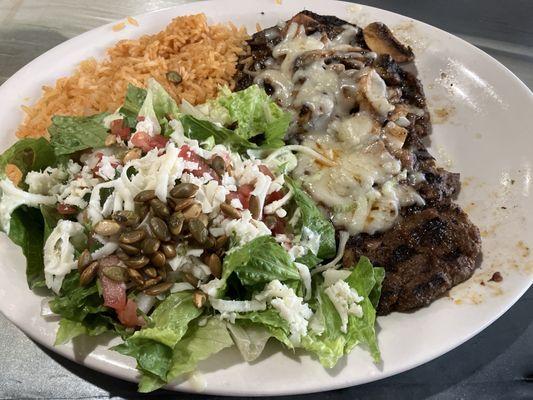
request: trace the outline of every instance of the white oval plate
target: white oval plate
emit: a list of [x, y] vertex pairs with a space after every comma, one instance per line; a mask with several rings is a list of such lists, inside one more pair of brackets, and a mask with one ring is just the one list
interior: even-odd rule
[[[419, 76], [424, 85], [434, 122], [431, 151], [447, 168], [461, 173], [464, 184], [459, 201], [482, 231], [484, 254], [482, 266], [472, 279], [452, 290], [449, 296], [434, 302], [430, 307], [408, 314], [395, 313], [378, 319], [378, 336], [383, 358], [382, 365], [375, 365], [363, 349], [357, 349], [332, 370], [327, 370], [309, 356], [279, 351], [277, 346], [269, 347], [259, 361], [249, 364], [243, 362], [236, 350], [228, 349], [198, 367], [206, 383], [205, 392], [236, 395], [279, 395], [329, 390], [370, 382], [410, 369], [444, 354], [480, 332], [506, 311], [531, 285], [533, 277], [528, 245], [533, 242], [533, 203], [530, 199], [530, 187], [533, 140], [530, 127], [533, 95], [512, 73], [488, 55], [462, 40], [436, 28], [387, 11], [340, 2], [299, 0], [284, 1], [281, 6], [273, 0], [261, 1], [222, 0], [188, 4], [139, 16], [140, 28], [130, 26], [119, 32], [113, 32], [110, 24], [83, 34], [52, 49], [20, 70], [0, 87], [2, 132], [0, 148], [5, 149], [15, 140], [14, 133], [22, 117], [20, 105], [38, 97], [41, 86], [70, 73], [78, 62], [90, 56], [103, 57], [105, 48], [119, 40], [159, 31], [175, 16], [203, 12], [214, 22], [233, 22], [255, 32], [256, 22], [267, 28], [305, 8], [323, 14], [332, 14], [344, 19], [364, 24], [377, 20], [385, 23], [414, 48]], [[102, 372], [133, 382], [138, 378], [133, 360], [108, 350], [108, 338], [75, 340], [74, 345], [52, 347], [58, 321], [47, 321], [39, 316], [41, 298], [27, 290], [24, 272], [24, 259], [20, 251], [2, 235], [0, 239], [0, 311], [32, 338], [62, 355]], [[185, 381], [171, 387], [185, 391], [195, 391], [190, 382]], [[500, 271], [505, 279], [501, 283], [487, 282], [495, 271]]]

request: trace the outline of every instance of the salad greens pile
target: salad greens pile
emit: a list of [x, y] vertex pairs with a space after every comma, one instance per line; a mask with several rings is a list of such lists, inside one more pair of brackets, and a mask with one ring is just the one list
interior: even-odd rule
[[[198, 287], [184, 286], [179, 274], [174, 274], [175, 288], [154, 298], [153, 305], [147, 309], [137, 309], [136, 314], [145, 323], [140, 327], [122, 323], [114, 309], [104, 304], [104, 291], [100, 278], [82, 286], [75, 262], [84, 248], [96, 252], [106, 245], [92, 237], [93, 223], [85, 217], [84, 208], [74, 207], [76, 213], [56, 200], [50, 188], [51, 177], [42, 193], [29, 193], [26, 177], [33, 171], [49, 171], [59, 186], [74, 178], [64, 171], [84, 155], [105, 147], [112, 121], [122, 119], [125, 131], [139, 131], [139, 123], [152, 130], [150, 140], [161, 137], [165, 140], [147, 155], [163, 156], [167, 144], [184, 145], [174, 140], [177, 131], [181, 132], [188, 146], [197, 143], [199, 153], [221, 146], [240, 160], [249, 159], [254, 151], [265, 154], [284, 146], [284, 138], [292, 118], [291, 114], [282, 110], [256, 85], [235, 94], [224, 88], [218, 98], [199, 106], [193, 106], [185, 102], [179, 106], [154, 79], [145, 89], [129, 85], [122, 108], [113, 113], [103, 113], [87, 117], [71, 116], [55, 116], [49, 129], [50, 139], [24, 139], [17, 142], [0, 156], [0, 172], [9, 164], [15, 165], [23, 176], [16, 186], [3, 175], [1, 182], [0, 219], [3, 229], [14, 243], [21, 247], [27, 261], [26, 273], [29, 288], [46, 288], [44, 246], [60, 221], [82, 222], [83, 230], [67, 239], [73, 250], [73, 259], [58, 291], [49, 302], [50, 312], [61, 317], [55, 345], [62, 345], [78, 335], [96, 336], [111, 330], [124, 340], [112, 350], [136, 359], [141, 376], [139, 387], [140, 392], [152, 391], [194, 370], [199, 362], [224, 349], [235, 345], [247, 362], [257, 359], [270, 339], [276, 340], [292, 350], [302, 349], [313, 353], [325, 367], [330, 368], [359, 344], [365, 345], [377, 362], [380, 358], [375, 329], [376, 313], [384, 272], [383, 268], [374, 268], [366, 257], [347, 269], [334, 265], [322, 273], [314, 273], [317, 267], [334, 258], [338, 252], [334, 226], [308, 194], [284, 172], [272, 171], [280, 183], [285, 213], [277, 219], [284, 232], [261, 233], [245, 240], [234, 235], [222, 261], [222, 271], [220, 277], [198, 283]], [[128, 289], [128, 299], [139, 302], [141, 293]], [[207, 300], [200, 308], [194, 298], [200, 293]], [[86, 193], [82, 200], [89, 201], [90, 193]], [[63, 247], [56, 250], [66, 257]], [[108, 192], [99, 200], [104, 204]]]

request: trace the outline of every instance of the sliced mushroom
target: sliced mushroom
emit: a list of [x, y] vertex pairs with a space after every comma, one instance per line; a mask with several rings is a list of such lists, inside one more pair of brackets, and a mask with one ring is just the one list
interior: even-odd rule
[[407, 137], [407, 129], [399, 126], [395, 123], [391, 121], [389, 121], [384, 128], [384, 133], [385, 139], [388, 145], [394, 150], [398, 150], [402, 148], [404, 144]]
[[361, 69], [366, 65], [371, 63], [372, 61], [369, 57], [365, 56], [365, 51], [357, 47], [353, 47], [347, 50], [318, 50], [308, 51], [296, 58], [294, 62], [294, 71], [305, 68], [316, 61], [323, 59], [326, 65], [335, 64], [342, 64], [347, 69]]
[[413, 51], [410, 47], [403, 44], [394, 36], [389, 28], [384, 24], [379, 22], [375, 22], [370, 24], [363, 29], [364, 40], [370, 49], [378, 54], [390, 54], [395, 61], [400, 63], [412, 61], [414, 57]]
[[361, 76], [359, 80], [359, 89], [376, 113], [382, 117], [386, 117], [388, 113], [394, 110], [394, 106], [389, 101], [387, 97], [387, 87], [384, 81], [374, 69], [370, 69], [369, 72]]

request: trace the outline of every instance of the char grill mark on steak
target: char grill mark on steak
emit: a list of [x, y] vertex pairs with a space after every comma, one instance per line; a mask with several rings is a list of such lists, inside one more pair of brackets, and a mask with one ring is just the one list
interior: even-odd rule
[[[343, 266], [352, 267], [362, 255], [367, 256], [375, 266], [385, 268], [386, 274], [378, 310], [381, 315], [396, 311], [409, 311], [427, 305], [444, 294], [452, 287], [469, 278], [475, 270], [481, 251], [481, 241], [478, 228], [470, 222], [467, 215], [453, 201], [460, 189], [459, 174], [447, 171], [437, 166], [435, 160], [428, 151], [424, 142], [431, 132], [431, 125], [422, 86], [415, 75], [405, 70], [389, 54], [379, 54], [370, 64], [386, 83], [387, 87], [400, 93], [400, 98], [393, 103], [398, 107], [415, 107], [422, 109], [423, 113], [408, 112], [406, 116], [409, 121], [407, 137], [403, 147], [397, 154], [404, 168], [423, 174], [424, 179], [413, 185], [426, 202], [425, 206], [406, 207], [401, 210], [399, 220], [387, 231], [371, 235], [363, 233], [350, 238], [343, 259]], [[266, 68], [266, 61], [272, 57], [272, 48], [281, 41], [284, 31], [276, 26], [254, 34], [248, 43], [252, 52], [239, 58], [236, 86], [239, 91], [253, 84], [253, 76], [246, 73], [246, 68], [256, 71]], [[289, 21], [304, 25], [307, 34], [322, 32], [332, 39], [342, 31], [347, 22], [332, 16], [321, 16], [304, 10]], [[325, 55], [316, 52], [300, 56], [295, 62], [295, 68], [300, 68], [312, 59], [320, 56], [335, 63], [343, 64], [346, 69], [360, 69], [356, 62], [358, 56], [347, 57], [340, 52]], [[362, 48], [361, 53], [370, 51], [363, 37], [363, 30], [359, 29], [351, 46]], [[298, 122], [303, 125], [309, 118], [309, 110], [304, 106], [297, 117]]]
[[478, 229], [469, 221], [467, 216], [457, 205], [450, 205], [413, 211], [404, 216], [401, 221], [382, 234], [370, 235], [363, 234], [350, 238], [343, 260], [343, 265], [348, 268], [362, 255], [367, 256], [375, 265], [385, 268], [386, 274], [378, 310], [379, 314], [386, 314], [392, 311], [406, 311], [427, 305], [445, 293], [452, 287], [469, 278], [476, 267], [476, 259], [482, 247]]

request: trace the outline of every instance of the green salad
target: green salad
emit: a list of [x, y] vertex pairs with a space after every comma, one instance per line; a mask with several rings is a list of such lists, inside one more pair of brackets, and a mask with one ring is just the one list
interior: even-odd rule
[[59, 346], [80, 335], [94, 336], [111, 331], [123, 341], [110, 349], [135, 358], [140, 375], [139, 391], [150, 392], [194, 371], [200, 361], [234, 345], [247, 363], [259, 358], [268, 340], [275, 341], [292, 350], [310, 352], [328, 369], [359, 344], [364, 345], [377, 363], [381, 359], [374, 329], [384, 269], [374, 268], [364, 256], [348, 268], [340, 265], [347, 234], [337, 234], [328, 217], [290, 175], [298, 163], [294, 151], [304, 151], [320, 160], [325, 158], [313, 150], [283, 142], [293, 116], [276, 105], [262, 89], [255, 85], [236, 93], [223, 88], [218, 98], [202, 105], [177, 104], [154, 79], [146, 89], [129, 86], [123, 106], [114, 113], [104, 113], [88, 117], [54, 116], [49, 139], [20, 139], [0, 157], [0, 170], [15, 166], [21, 178], [14, 182], [3, 174], [0, 181], [0, 227], [21, 248], [27, 260], [26, 275], [30, 289], [43, 288], [51, 293], [43, 307], [44, 318], [61, 317], [55, 344]]

